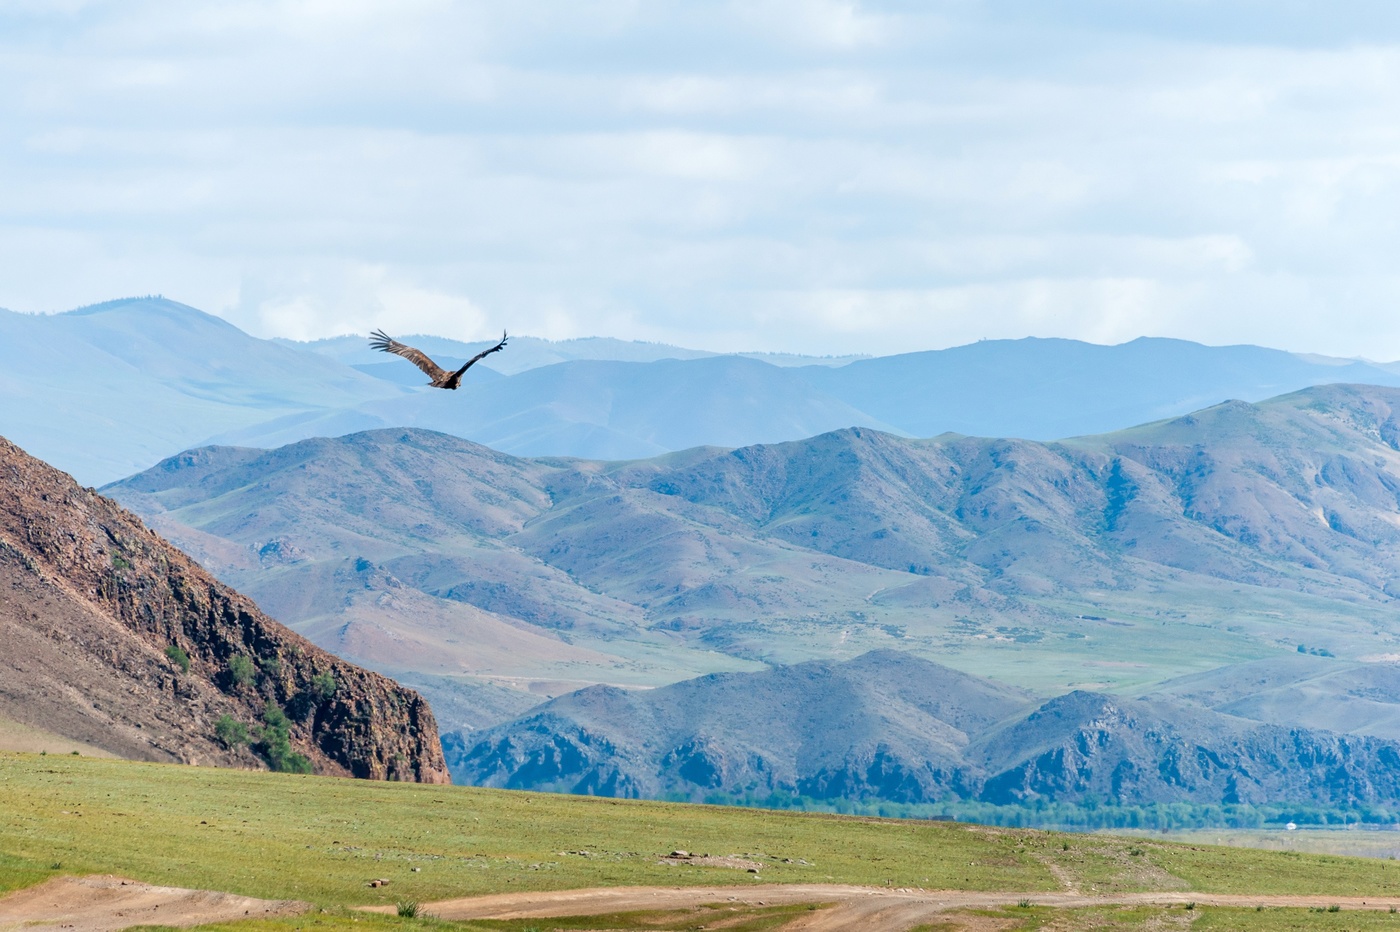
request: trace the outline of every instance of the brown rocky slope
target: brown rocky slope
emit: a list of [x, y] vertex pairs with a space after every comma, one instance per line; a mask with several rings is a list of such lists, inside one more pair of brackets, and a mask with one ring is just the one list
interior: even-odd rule
[[246, 767], [267, 766], [245, 742], [220, 740], [215, 723], [225, 715], [243, 724], [254, 737], [263, 732], [269, 711], [284, 710], [290, 745], [320, 773], [425, 782], [449, 781], [431, 709], [417, 693], [332, 656], [262, 613], [252, 601], [224, 585], [118, 505], [0, 438], [0, 716], [135, 759]]

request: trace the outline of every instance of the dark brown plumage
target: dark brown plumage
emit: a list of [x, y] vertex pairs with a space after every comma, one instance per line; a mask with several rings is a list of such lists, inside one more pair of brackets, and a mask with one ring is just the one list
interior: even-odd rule
[[432, 387], [456, 390], [459, 386], [461, 378], [467, 369], [486, 356], [505, 348], [507, 341], [507, 336], [504, 331], [500, 342], [476, 355], [455, 371], [446, 370], [437, 365], [422, 351], [394, 340], [382, 331], [374, 331], [370, 343], [372, 348], [401, 356], [412, 362], [430, 378]]

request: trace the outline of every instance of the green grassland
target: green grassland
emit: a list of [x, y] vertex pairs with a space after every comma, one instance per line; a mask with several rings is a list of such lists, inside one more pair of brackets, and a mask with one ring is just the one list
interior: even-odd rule
[[[1159, 842], [1155, 840], [727, 808], [220, 770], [52, 755], [0, 754], [0, 890], [18, 888], [61, 873], [114, 873], [149, 882], [307, 901], [330, 911], [310, 920], [265, 922], [271, 931], [298, 927], [412, 930], [447, 927], [435, 920], [347, 915], [346, 906], [431, 900], [484, 893], [620, 885], [696, 885], [799, 882], [1026, 892], [1059, 890], [1069, 881], [1088, 893], [1143, 891], [1400, 896], [1400, 862]], [[1270, 910], [1272, 925], [1259, 925], [1254, 911], [1201, 908], [1194, 928], [1277, 928], [1286, 914], [1310, 929], [1400, 927], [1400, 916], [1348, 912], [1345, 925], [1305, 910]], [[1150, 928], [1145, 918], [1162, 910], [1104, 907], [1085, 911], [1010, 910], [1003, 913], [1024, 928]], [[665, 864], [659, 859], [673, 850], [744, 856], [763, 865], [757, 875], [733, 869]], [[787, 908], [743, 910], [734, 928], [770, 929], [792, 913]], [[676, 920], [630, 913], [608, 928], [695, 927]], [[598, 928], [586, 921], [551, 920], [538, 928]], [[462, 928], [524, 930], [533, 924], [476, 923]], [[1065, 926], [1066, 916], [1083, 911], [1084, 924]], [[370, 879], [389, 879], [387, 887], [368, 888]]]

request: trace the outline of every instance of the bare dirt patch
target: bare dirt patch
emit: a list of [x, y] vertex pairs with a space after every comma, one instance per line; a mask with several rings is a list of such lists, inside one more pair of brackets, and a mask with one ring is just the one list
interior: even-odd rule
[[708, 854], [698, 855], [692, 855], [679, 852], [675, 852], [668, 856], [660, 858], [660, 862], [675, 865], [690, 865], [695, 866], [723, 868], [746, 871], [756, 873], [763, 867], [762, 863], [736, 855], [713, 856]]
[[115, 755], [95, 745], [67, 738], [32, 725], [24, 724], [0, 717], [0, 751], [29, 753], [68, 754], [76, 753], [84, 756], [110, 758]]
[[[1337, 905], [1348, 910], [1386, 910], [1400, 906], [1400, 898], [1243, 895], [1184, 893], [1178, 890], [1098, 895], [1066, 892], [1013, 893], [874, 888], [823, 884], [754, 884], [746, 886], [706, 887], [622, 887], [490, 895], [422, 904], [425, 913], [449, 920], [554, 918], [638, 911], [678, 910], [709, 904], [744, 904], [758, 906], [819, 904], [825, 907], [798, 916], [782, 928], [787, 932], [835, 932], [857, 928], [869, 932], [903, 932], [921, 925], [967, 919], [960, 911], [1014, 907], [1024, 901], [1035, 906], [1077, 908], [1119, 905], [1177, 907], [1193, 902], [1204, 906], [1322, 908]], [[977, 917], [988, 920], [976, 927], [994, 930], [1000, 921], [998, 917]], [[393, 914], [394, 906], [376, 906], [364, 910]]]
[[188, 926], [249, 918], [299, 915], [310, 908], [309, 904], [293, 900], [271, 901], [211, 891], [156, 886], [112, 876], [60, 877], [0, 898], [0, 931], [61, 929], [65, 932], [115, 932], [135, 925]]

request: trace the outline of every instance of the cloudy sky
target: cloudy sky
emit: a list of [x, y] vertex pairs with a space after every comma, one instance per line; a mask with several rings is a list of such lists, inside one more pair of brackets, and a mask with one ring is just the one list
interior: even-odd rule
[[886, 353], [1034, 334], [1114, 343], [1146, 334], [1400, 360], [1400, 5], [1388, 0], [930, 0], [858, 3], [835, 0], [503, 0], [487, 3], [424, 0], [0, 1], [0, 308], [50, 312], [131, 294], [160, 293], [226, 317], [255, 334], [304, 338], [371, 329], [479, 338], [502, 330], [554, 338], [601, 334], [707, 348]]

